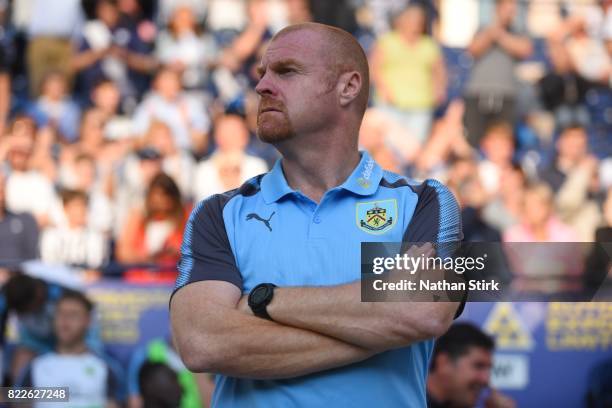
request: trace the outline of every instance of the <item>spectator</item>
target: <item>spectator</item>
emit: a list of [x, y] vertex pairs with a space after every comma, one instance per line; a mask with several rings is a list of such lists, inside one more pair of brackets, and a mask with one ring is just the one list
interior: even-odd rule
[[[258, 64], [260, 55], [265, 45], [272, 37], [272, 33], [268, 27], [269, 24], [267, 4], [265, 0], [248, 0], [246, 3], [248, 15], [248, 24], [244, 30], [235, 38], [229, 46], [222, 51], [220, 58], [220, 64], [238, 77], [240, 82], [248, 84], [251, 89], [254, 88], [258, 80], [258, 76], [255, 68]], [[229, 85], [228, 80], [219, 75], [222, 71], [220, 69], [214, 77], [216, 86], [222, 99], [226, 102], [231, 102], [231, 93], [226, 89]]]
[[[68, 289], [59, 285], [16, 272], [8, 281], [0, 294], [0, 317], [8, 315], [12, 312], [16, 313], [18, 325], [18, 341], [12, 357], [11, 372], [12, 384], [16, 382], [23, 370], [35, 356], [53, 350], [56, 341], [53, 329], [53, 321], [58, 301]], [[87, 335], [87, 343], [90, 348], [97, 351], [101, 351], [101, 344], [93, 324], [89, 329]], [[6, 326], [2, 326], [0, 330], [0, 344], [5, 345]], [[0, 322], [6, 325], [7, 319], [0, 318]]]
[[80, 153], [91, 155], [93, 157], [98, 158], [102, 152], [102, 148], [104, 144], [104, 136], [105, 116], [101, 111], [91, 108], [84, 112], [81, 121], [79, 139], [75, 145], [64, 149], [64, 152], [69, 152], [69, 154], [75, 156]]
[[140, 371], [138, 380], [142, 393], [141, 405], [136, 405], [150, 408], [173, 408], [181, 406], [184, 397], [178, 374], [164, 364], [158, 363], [145, 363]]
[[80, 32], [84, 18], [80, 0], [34, 0], [30, 2], [30, 13], [28, 33], [29, 38], [27, 50], [27, 60], [28, 76], [31, 96], [36, 97], [41, 89], [41, 84], [47, 72], [52, 71], [60, 71], [66, 75], [70, 74], [70, 63], [72, 47], [71, 40]]
[[586, 94], [591, 84], [583, 78], [577, 74], [567, 47], [568, 38], [577, 27], [575, 18], [568, 18], [551, 31], [547, 37], [548, 55], [551, 63], [552, 69], [541, 78], [539, 82], [540, 99], [545, 108], [554, 114], [556, 125], [562, 128], [574, 123], [579, 123], [586, 126], [589, 121], [589, 115], [585, 105]]
[[161, 32], [156, 41], [156, 54], [161, 63], [171, 67], [181, 74], [182, 84], [187, 89], [202, 89], [207, 82], [209, 71], [215, 62], [218, 53], [216, 44], [212, 36], [198, 33], [196, 17], [192, 8], [186, 5], [177, 5], [173, 11], [168, 25], [168, 29]]
[[[69, 190], [76, 190], [84, 192], [88, 196], [87, 227], [105, 234], [109, 234], [112, 227], [113, 215], [111, 198], [104, 187], [105, 180], [99, 176], [95, 161], [93, 157], [84, 153], [80, 153], [75, 157], [74, 162], [64, 165], [61, 169], [61, 184]], [[58, 213], [54, 214], [55, 224], [63, 227], [66, 223], [63, 208]]]
[[122, 231], [126, 221], [132, 209], [145, 206], [145, 199], [148, 187], [152, 181], [162, 170], [162, 158], [160, 153], [156, 150], [152, 148], [143, 148], [129, 154], [122, 161], [119, 171], [115, 174], [112, 183], [114, 186], [114, 198], [115, 204], [114, 209], [115, 221], [114, 232], [117, 237]]
[[[166, 26], [170, 20], [173, 12], [177, 6], [184, 6], [192, 9], [197, 21], [202, 21], [206, 17], [210, 18], [210, 11], [212, 0], [158, 0], [157, 19], [158, 26]], [[230, 7], [230, 11], [232, 11], [233, 7]]]
[[526, 176], [519, 165], [514, 164], [506, 168], [501, 172], [499, 188], [498, 194], [491, 199], [483, 210], [483, 220], [488, 224], [502, 232], [515, 225], [521, 220], [523, 198], [526, 184]]
[[489, 388], [489, 393], [484, 402], [484, 406], [494, 408], [512, 408], [516, 406], [512, 400], [498, 391], [490, 388], [491, 371], [493, 363], [494, 340], [475, 326], [468, 323], [456, 323], [441, 337], [436, 342], [431, 360], [431, 365], [427, 383], [428, 408], [467, 408], [475, 406], [485, 391]]
[[414, 165], [414, 176], [421, 178], [431, 177], [444, 179], [447, 175], [448, 168], [451, 164], [453, 158], [463, 158], [472, 156], [473, 152], [471, 147], [467, 142], [464, 136], [462, 119], [464, 110], [464, 103], [460, 100], [454, 100], [449, 104], [443, 117], [435, 122], [429, 138], [421, 150], [416, 155]]
[[67, 92], [67, 84], [65, 75], [61, 72], [57, 71], [49, 71], [43, 79], [41, 87], [41, 94], [36, 102], [30, 109], [30, 113], [37, 122], [37, 126], [50, 126], [60, 134], [66, 142], [72, 143], [78, 139], [78, 127], [80, 112], [78, 107], [70, 98]]
[[153, 87], [154, 91], [144, 99], [134, 114], [134, 129], [137, 135], [144, 135], [150, 127], [152, 121], [156, 119], [165, 123], [169, 126], [175, 139], [175, 143], [179, 148], [200, 153], [204, 152], [208, 144], [207, 135], [209, 124], [209, 119], [203, 107], [198, 104], [197, 100], [188, 96], [182, 92], [179, 75], [168, 67], [164, 67], [156, 74]]
[[503, 122], [491, 124], [487, 129], [480, 143], [484, 158], [479, 164], [478, 172], [485, 191], [491, 196], [497, 194], [500, 188], [500, 183], [501, 175], [504, 170], [512, 166], [512, 162], [515, 150], [515, 142], [512, 128], [510, 124]]
[[262, 159], [248, 155], [245, 151], [249, 136], [244, 120], [240, 117], [235, 115], [225, 115], [218, 119], [214, 131], [214, 139], [217, 149], [210, 158], [199, 163], [196, 168], [193, 194], [196, 200], [201, 200], [213, 194], [220, 193], [238, 187], [250, 178], [267, 171], [267, 165]]
[[147, 366], [153, 364], [160, 364], [170, 369], [179, 379], [182, 397], [179, 402], [172, 407], [189, 408], [200, 408], [204, 406], [208, 406], [214, 385], [209, 375], [205, 374], [196, 374], [189, 372], [183, 364], [170, 339], [154, 339], [134, 352], [130, 361], [128, 375], [129, 408], [149, 407], [145, 400], [140, 383], [145, 383]]
[[[70, 395], [68, 403], [54, 403], [58, 406], [83, 407], [96, 406], [110, 408], [120, 407], [117, 389], [120, 383], [113, 371], [105, 361], [88, 348], [86, 341], [86, 336], [92, 320], [93, 305], [85, 296], [77, 292], [65, 291], [56, 303], [53, 330], [56, 340], [53, 350], [34, 358], [20, 382], [20, 386], [27, 387], [68, 387]], [[36, 408], [43, 404], [35, 404]]]
[[578, 242], [578, 236], [574, 230], [559, 220], [554, 210], [553, 193], [549, 186], [543, 183], [538, 183], [527, 187], [524, 194], [520, 223], [508, 229], [504, 234], [504, 240], [508, 242]]
[[360, 129], [359, 138], [359, 144], [360, 148], [366, 150], [381, 166], [387, 170], [395, 169], [397, 173], [404, 173], [404, 167], [413, 160], [419, 153], [419, 145], [410, 140], [406, 140], [403, 129], [385, 113], [375, 108], [369, 108], [365, 113]]
[[41, 243], [41, 255], [44, 262], [55, 264], [63, 264], [86, 269], [99, 269], [107, 259], [108, 243], [103, 233], [88, 226], [88, 198], [85, 192], [77, 190], [65, 190], [62, 194], [63, 210], [66, 221], [65, 225], [46, 229], [43, 233]]
[[125, 224], [124, 228], [118, 239], [116, 257], [118, 261], [127, 264], [142, 264], [155, 263], [168, 268], [175, 268], [176, 263], [179, 259], [183, 232], [187, 214], [187, 210], [183, 204], [178, 186], [168, 175], [161, 173], [153, 178], [148, 188], [144, 208], [137, 208], [133, 209]]
[[425, 34], [426, 12], [420, 5], [412, 4], [397, 17], [395, 30], [380, 37], [375, 46], [372, 56], [372, 76], [378, 99], [388, 112], [394, 116], [419, 143], [424, 143], [430, 132], [434, 107], [446, 99], [446, 76], [443, 58], [439, 47], [431, 37]]
[[133, 136], [132, 122], [130, 117], [122, 114], [121, 93], [116, 83], [109, 79], [104, 78], [96, 83], [92, 91], [91, 99], [93, 103], [93, 107], [100, 113], [105, 124], [103, 131], [104, 137], [111, 140], [122, 140]]
[[0, 171], [0, 243], [0, 268], [13, 267], [24, 261], [38, 258], [38, 241], [39, 233], [38, 226], [34, 218], [29, 213], [17, 214], [8, 211], [5, 205], [5, 190], [6, 178], [2, 171]]
[[574, 15], [569, 17], [566, 23], [568, 31], [566, 47], [571, 66], [580, 77], [594, 84], [600, 84], [606, 86], [610, 83], [610, 77], [612, 74], [612, 58], [608, 53], [606, 49], [602, 38], [591, 36], [588, 31], [586, 17], [582, 15]]
[[163, 122], [154, 120], [151, 124], [149, 129], [144, 139], [144, 146], [155, 149], [161, 156], [163, 171], [170, 176], [176, 181], [181, 191], [183, 197], [187, 199], [191, 197], [193, 182], [193, 175], [195, 167], [195, 162], [192, 155], [187, 151], [178, 149], [169, 127]]
[[530, 40], [514, 32], [511, 26], [516, 13], [516, 0], [496, 0], [495, 16], [491, 25], [478, 31], [467, 50], [475, 61], [465, 91], [466, 110], [464, 118], [468, 139], [472, 146], [477, 146], [490, 122], [502, 120], [514, 124], [517, 93], [517, 82], [514, 72], [517, 62], [528, 57], [532, 53], [533, 47]]
[[579, 234], [579, 241], [590, 242], [594, 240], [594, 232], [599, 223], [601, 218], [599, 209], [595, 199], [598, 189], [596, 181], [598, 173], [599, 164], [597, 159], [588, 152], [588, 137], [583, 127], [574, 125], [564, 129], [557, 140], [556, 146], [557, 154], [551, 165], [541, 171], [540, 177], [550, 185], [555, 193], [555, 203], [560, 219], [575, 229]]
[[[583, 283], [578, 279], [583, 271], [584, 261], [583, 246], [577, 243], [579, 239], [577, 233], [570, 227], [560, 221], [554, 211], [553, 194], [549, 186], [543, 183], [537, 183], [527, 187], [524, 194], [520, 223], [506, 230], [503, 235], [503, 239], [506, 243], [504, 247], [514, 278], [512, 285], [514, 290], [524, 293], [558, 293], [564, 291], [576, 291], [581, 289]], [[532, 243], [551, 243], [549, 242], [564, 243], [553, 245], [535, 245]]]
[[486, 223], [483, 219], [482, 212], [488, 200], [488, 196], [479, 178], [475, 175], [469, 177], [459, 185], [457, 191], [458, 194], [457, 198], [462, 210], [462, 220], [464, 240], [470, 242], [501, 242], [501, 237], [500, 232]]
[[90, 21], [83, 27], [82, 36], [72, 58], [72, 69], [79, 74], [77, 78], [77, 88], [84, 104], [91, 93], [91, 87], [99, 80], [104, 77], [110, 78], [119, 85], [123, 97], [136, 97], [139, 93], [139, 74], [148, 74], [157, 68], [157, 61], [146, 53], [146, 49], [135, 34], [128, 29], [120, 25], [120, 13], [114, 0], [98, 0], [96, 4], [96, 20]]
[[[54, 202], [57, 198], [51, 181], [38, 171], [31, 169], [29, 162], [32, 155], [34, 146], [33, 135], [26, 133], [11, 135], [5, 142], [7, 161], [10, 170], [5, 184], [6, 205], [7, 209], [15, 213], [28, 212], [35, 217], [40, 227], [44, 227], [50, 223], [50, 213]], [[20, 126], [14, 126], [16, 131], [21, 132], [16, 128]]]

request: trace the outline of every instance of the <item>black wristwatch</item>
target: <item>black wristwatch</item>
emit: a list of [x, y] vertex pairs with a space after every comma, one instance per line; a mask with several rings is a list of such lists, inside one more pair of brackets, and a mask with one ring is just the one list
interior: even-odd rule
[[273, 299], [274, 290], [277, 286], [271, 283], [261, 283], [252, 289], [249, 294], [248, 300], [248, 304], [255, 316], [256, 316], [270, 320], [272, 320], [267, 311], [267, 307]]

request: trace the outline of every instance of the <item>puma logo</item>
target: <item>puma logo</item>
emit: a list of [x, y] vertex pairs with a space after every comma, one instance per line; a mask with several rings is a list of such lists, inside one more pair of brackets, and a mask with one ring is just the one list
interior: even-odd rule
[[258, 214], [254, 213], [251, 213], [247, 215], [246, 219], [247, 221], [253, 219], [260, 221], [265, 224], [269, 231], [273, 231], [270, 225], [270, 220], [275, 213], [276, 212], [272, 212], [272, 214], [266, 219], [261, 218]]

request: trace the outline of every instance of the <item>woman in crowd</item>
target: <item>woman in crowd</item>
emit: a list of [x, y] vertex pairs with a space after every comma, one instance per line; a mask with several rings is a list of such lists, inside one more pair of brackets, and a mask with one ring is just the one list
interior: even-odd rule
[[180, 248], [184, 226], [188, 212], [182, 202], [179, 188], [172, 178], [162, 172], [154, 177], [147, 191], [144, 208], [135, 208], [127, 219], [122, 232], [119, 237], [117, 244], [116, 257], [119, 262], [126, 264], [142, 264], [155, 263], [164, 267], [174, 267], [179, 259]]

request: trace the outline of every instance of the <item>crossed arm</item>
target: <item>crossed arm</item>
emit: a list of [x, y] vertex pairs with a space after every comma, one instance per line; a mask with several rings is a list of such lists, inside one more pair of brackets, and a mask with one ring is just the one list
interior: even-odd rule
[[478, 58], [488, 51], [493, 45], [498, 44], [510, 54], [519, 59], [523, 59], [529, 57], [533, 51], [533, 46], [530, 40], [526, 37], [514, 34], [496, 25], [492, 25], [476, 34], [471, 43], [468, 47], [468, 51], [474, 58]]
[[190, 284], [179, 290], [173, 297], [171, 305], [172, 327], [178, 349], [189, 370], [211, 372], [238, 377], [266, 379], [295, 377], [346, 365], [360, 361], [386, 350], [404, 346], [442, 334], [449, 327], [457, 307], [457, 303], [419, 303], [397, 302], [361, 303], [360, 298], [360, 286], [358, 282], [334, 287], [311, 287], [277, 288], [268, 310], [274, 322], [252, 316], [239, 289], [231, 283], [219, 281], [205, 281]]

